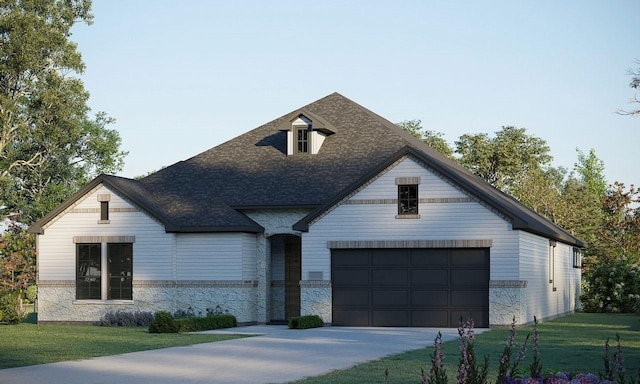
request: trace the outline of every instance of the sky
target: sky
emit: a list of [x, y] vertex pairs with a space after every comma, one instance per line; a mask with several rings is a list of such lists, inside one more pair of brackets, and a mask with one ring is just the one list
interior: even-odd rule
[[629, 69], [640, 68], [640, 0], [526, 1], [275, 1], [93, 0], [93, 25], [78, 24], [71, 30], [87, 69], [80, 75], [90, 95], [92, 112], [104, 111], [117, 121], [111, 128], [118, 131], [122, 139], [121, 149], [129, 152], [120, 176], [136, 177], [189, 158], [336, 91], [394, 123], [420, 118], [425, 129], [441, 132], [450, 144], [466, 133], [488, 133], [491, 137], [505, 125], [526, 128], [528, 134], [544, 139], [550, 147], [554, 165], [572, 169], [577, 159], [576, 147], [587, 154], [592, 147], [604, 164], [606, 181], [640, 185], [640, 117], [620, 116], [616, 110], [633, 108]]

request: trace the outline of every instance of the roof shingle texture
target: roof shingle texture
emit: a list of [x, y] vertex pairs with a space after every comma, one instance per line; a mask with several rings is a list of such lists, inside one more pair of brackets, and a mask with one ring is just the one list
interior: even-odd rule
[[[409, 154], [417, 158], [454, 184], [510, 220], [514, 229], [520, 229], [574, 245], [583, 246], [581, 241], [511, 197], [494, 188], [456, 163], [385, 119], [336, 92], [191, 158], [163, 169], [140, 180], [132, 180], [103, 174], [84, 187], [89, 188], [100, 182], [108, 183], [162, 222], [169, 231], [187, 232], [232, 231], [260, 232], [264, 229], [239, 211], [243, 209], [272, 208], [316, 208], [314, 212], [293, 227], [300, 230], [307, 230], [310, 221], [369, 178], [401, 156]], [[326, 137], [318, 154], [299, 154], [286, 156], [286, 132], [282, 131], [298, 113], [306, 113], [323, 119], [336, 133]], [[40, 231], [43, 225], [87, 190], [83, 189], [62, 205], [34, 225], [33, 231]]]

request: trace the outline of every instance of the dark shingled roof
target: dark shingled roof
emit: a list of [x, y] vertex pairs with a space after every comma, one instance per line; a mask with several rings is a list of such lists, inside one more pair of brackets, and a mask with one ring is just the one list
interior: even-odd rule
[[[294, 226], [298, 230], [308, 230], [308, 225], [312, 220], [370, 178], [402, 156], [412, 156], [422, 161], [461, 188], [512, 221], [514, 229], [520, 229], [577, 246], [584, 246], [581, 241], [507, 195], [494, 188], [459, 165], [385, 119], [337, 93], [334, 93], [191, 158], [177, 163], [137, 181], [103, 175], [90, 184], [103, 181], [143, 208], [167, 226], [167, 232], [204, 232], [227, 231], [260, 232], [264, 229], [237, 210], [261, 208], [311, 208], [316, 210]], [[292, 119], [305, 112], [308, 117], [322, 120], [323, 127], [334, 133], [326, 137], [318, 154], [286, 156], [286, 128]], [[58, 208], [33, 226], [37, 229], [65, 208]]]

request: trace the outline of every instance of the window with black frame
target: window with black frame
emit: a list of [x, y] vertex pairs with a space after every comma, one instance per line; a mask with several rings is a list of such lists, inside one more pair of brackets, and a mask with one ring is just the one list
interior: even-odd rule
[[398, 185], [398, 215], [418, 215], [418, 184], [413, 184], [411, 185]]
[[128, 243], [111, 243], [107, 245], [108, 273], [108, 300], [132, 300], [132, 272], [133, 268], [132, 259], [132, 244]]
[[77, 263], [76, 280], [76, 299], [83, 300], [94, 299], [101, 300], [101, 244], [76, 244]]

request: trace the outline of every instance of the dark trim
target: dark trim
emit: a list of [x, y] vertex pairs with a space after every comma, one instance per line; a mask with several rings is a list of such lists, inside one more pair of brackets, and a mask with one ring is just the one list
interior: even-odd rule
[[261, 226], [215, 226], [193, 227], [188, 227], [184, 226], [182, 227], [178, 227], [174, 230], [167, 230], [166, 233], [212, 233], [233, 232], [252, 233], [250, 234], [264, 233], [265, 229]]

